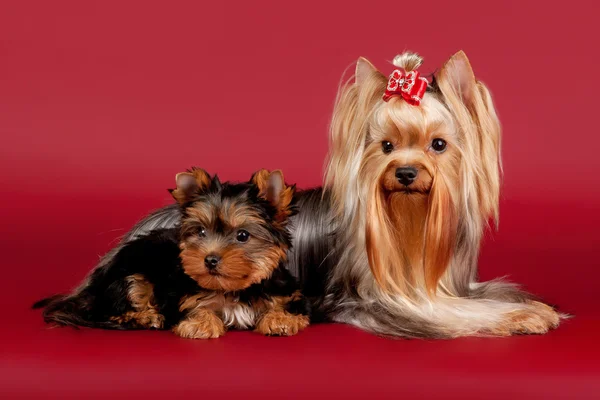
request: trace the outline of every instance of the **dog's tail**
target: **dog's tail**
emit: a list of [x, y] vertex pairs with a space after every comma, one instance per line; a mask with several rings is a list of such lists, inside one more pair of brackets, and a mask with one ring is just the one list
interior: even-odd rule
[[31, 306], [34, 309], [44, 308], [42, 314], [45, 322], [51, 325], [78, 327], [84, 327], [110, 329], [125, 329], [125, 327], [115, 322], [95, 317], [91, 311], [91, 297], [84, 291], [70, 295], [55, 295], [38, 301]]
[[66, 296], [60, 295], [54, 295], [40, 300], [36, 302], [32, 305], [32, 309], [38, 309], [46, 307], [46, 306], [54, 301], [64, 297]]

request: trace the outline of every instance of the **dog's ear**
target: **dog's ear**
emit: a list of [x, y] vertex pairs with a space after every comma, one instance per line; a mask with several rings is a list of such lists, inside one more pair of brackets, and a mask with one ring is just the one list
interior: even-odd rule
[[197, 194], [211, 185], [212, 181], [209, 174], [205, 170], [198, 168], [193, 168], [186, 172], [181, 172], [176, 175], [176, 189], [170, 190], [171, 193], [175, 200], [180, 204], [184, 204], [192, 200]]
[[288, 218], [291, 213], [291, 205], [296, 186], [289, 186], [285, 184], [283, 174], [279, 169], [271, 172], [266, 169], [261, 169], [254, 174], [251, 179], [251, 183], [257, 186], [259, 190], [259, 197], [260, 197], [266, 200], [277, 210], [275, 218], [278, 222], [282, 222]]
[[492, 218], [498, 221], [498, 210], [500, 179], [500, 153], [501, 129], [490, 93], [484, 84], [476, 79], [468, 59], [464, 52], [460, 51], [449, 59], [436, 76], [436, 80], [445, 102], [457, 120], [464, 145], [461, 170], [464, 193], [469, 193], [466, 207], [471, 210], [479, 209], [481, 217], [485, 220]]
[[436, 80], [441, 91], [445, 97], [458, 97], [469, 109], [472, 104], [476, 87], [476, 79], [466, 54], [461, 50], [452, 56], [444, 65], [436, 75]]
[[359, 57], [356, 65], [355, 76], [356, 84], [359, 85], [363, 84], [371, 75], [377, 72], [377, 70], [370, 61], [363, 57]]
[[335, 192], [337, 212], [345, 212], [346, 208], [343, 205], [347, 190], [357, 183], [353, 181], [358, 175], [358, 167], [361, 163], [368, 134], [368, 121], [376, 104], [381, 101], [386, 89], [388, 79], [364, 58], [359, 58], [356, 65], [355, 82], [348, 81], [340, 87], [330, 124], [330, 141], [327, 170], [324, 182], [326, 189]]

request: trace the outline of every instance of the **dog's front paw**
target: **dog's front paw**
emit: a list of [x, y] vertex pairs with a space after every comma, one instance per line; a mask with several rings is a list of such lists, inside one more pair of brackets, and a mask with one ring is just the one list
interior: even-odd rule
[[506, 328], [505, 327], [507, 335], [514, 334], [542, 334], [547, 333], [550, 329], [554, 329], [560, 324], [561, 316], [555, 309], [543, 303], [535, 301], [530, 302], [532, 308], [515, 312], [510, 315]]
[[173, 328], [174, 333], [183, 338], [198, 339], [204, 339], [217, 338], [221, 336], [225, 333], [225, 327], [221, 319], [211, 311], [207, 310], [201, 310], [193, 316], [181, 322]]
[[256, 331], [265, 335], [274, 336], [289, 336], [297, 334], [301, 330], [305, 328], [309, 325], [309, 320], [307, 316], [290, 314], [288, 311], [271, 311], [264, 315], [256, 326]]

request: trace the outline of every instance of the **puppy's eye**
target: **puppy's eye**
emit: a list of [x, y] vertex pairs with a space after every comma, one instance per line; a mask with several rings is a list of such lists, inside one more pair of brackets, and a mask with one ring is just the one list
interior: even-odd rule
[[203, 237], [207, 236], [206, 235], [206, 231], [204, 227], [200, 227], [200, 229], [198, 231], [198, 236]]
[[382, 144], [382, 149], [385, 154], [389, 154], [390, 153], [394, 150], [394, 146], [391, 142], [387, 141], [383, 141]]
[[439, 138], [435, 138], [437, 139], [433, 139], [431, 146], [433, 149], [435, 151], [439, 153], [440, 153], [446, 150], [447, 144], [448, 143], [444, 140]]
[[236, 239], [237, 241], [242, 243], [247, 241], [249, 239], [250, 235], [248, 231], [244, 230], [240, 230], [237, 232]]

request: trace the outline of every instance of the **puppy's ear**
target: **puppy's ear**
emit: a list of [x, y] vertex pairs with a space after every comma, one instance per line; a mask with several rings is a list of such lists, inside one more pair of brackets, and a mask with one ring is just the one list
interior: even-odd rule
[[363, 57], [359, 57], [356, 65], [355, 76], [356, 84], [360, 86], [362, 84], [373, 74], [377, 72], [377, 70], [370, 61]]
[[468, 108], [471, 108], [476, 88], [476, 79], [467, 56], [463, 51], [459, 51], [450, 58], [436, 75], [436, 80], [439, 87], [444, 96], [451, 99], [456, 98], [460, 99]]
[[210, 184], [211, 189], [216, 191], [220, 191], [222, 188], [222, 184], [220, 180], [217, 175], [214, 175]]
[[265, 169], [263, 169], [256, 172], [251, 178], [251, 182], [259, 188], [259, 197], [260, 197], [268, 201], [277, 211], [275, 218], [278, 222], [283, 222], [292, 214], [291, 205], [296, 186], [286, 186], [284, 179], [283, 174], [279, 169], [271, 172]]
[[192, 200], [197, 194], [210, 186], [212, 181], [209, 174], [201, 168], [193, 168], [189, 171], [176, 174], [176, 189], [170, 190], [171, 193], [175, 200], [180, 204], [184, 204]]

